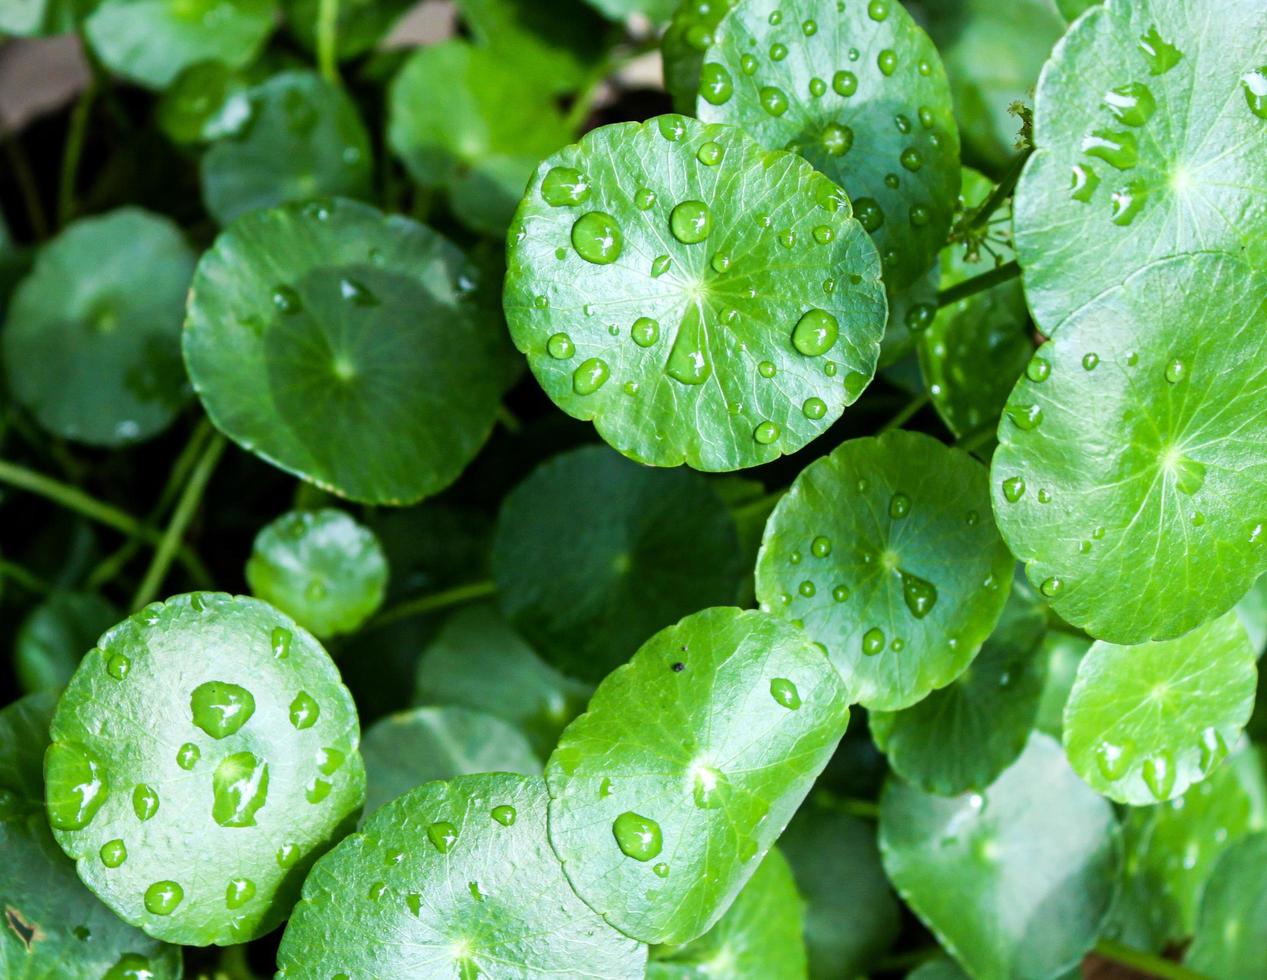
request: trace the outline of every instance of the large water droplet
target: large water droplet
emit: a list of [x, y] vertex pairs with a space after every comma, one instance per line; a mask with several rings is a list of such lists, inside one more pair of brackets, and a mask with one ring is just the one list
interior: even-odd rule
[[854, 200], [854, 216], [867, 232], [871, 233], [879, 229], [884, 223], [884, 214], [878, 203], [870, 198], [862, 197]]
[[567, 167], [554, 167], [546, 174], [541, 186], [541, 195], [547, 204], [553, 207], [569, 206], [582, 204], [590, 197], [592, 186], [588, 177], [576, 169]]
[[882, 73], [887, 77], [892, 76], [896, 70], [898, 64], [896, 53], [891, 49], [884, 49], [879, 54], [877, 58], [877, 65]]
[[838, 337], [839, 330], [837, 318], [823, 309], [811, 309], [802, 315], [794, 327], [792, 334], [792, 344], [797, 351], [806, 356], [821, 356], [831, 349]]
[[181, 745], [177, 753], [176, 760], [179, 767], [186, 771], [190, 771], [194, 768], [200, 757], [200, 751], [197, 745], [188, 742]]
[[138, 819], [143, 822], [153, 818], [159, 809], [160, 802], [156, 789], [146, 784], [137, 784], [134, 789], [132, 796], [133, 810]]
[[49, 820], [54, 828], [62, 830], [77, 830], [87, 826], [104, 802], [108, 792], [104, 768], [88, 749], [75, 743], [54, 741], [48, 748], [45, 761], [46, 796]]
[[249, 752], [238, 752], [227, 756], [217, 765], [213, 778], [213, 818], [221, 827], [254, 827], [256, 814], [266, 804], [269, 779], [267, 764]]
[[493, 808], [491, 812], [492, 819], [504, 827], [509, 827], [513, 825], [517, 816], [515, 808], [510, 805], [498, 805]]
[[271, 650], [275, 658], [281, 660], [286, 659], [289, 655], [293, 635], [291, 631], [283, 627], [277, 627], [272, 630], [270, 640]]
[[900, 571], [904, 601], [910, 613], [918, 619], [926, 617], [932, 610], [936, 604], [938, 597], [938, 593], [934, 584], [924, 579], [904, 571]]
[[1241, 83], [1248, 106], [1253, 114], [1262, 119], [1267, 119], [1267, 66], [1263, 66], [1242, 76]]
[[1169, 798], [1174, 788], [1176, 777], [1176, 769], [1173, 761], [1168, 753], [1162, 752], [1145, 760], [1142, 769], [1142, 776], [1145, 784], [1154, 798], [1159, 801]]
[[780, 429], [778, 425], [772, 421], [767, 420], [762, 422], [754, 429], [753, 438], [759, 444], [764, 445], [768, 445], [774, 442], [778, 437], [780, 433]]
[[457, 829], [452, 823], [445, 821], [437, 821], [429, 825], [426, 832], [429, 839], [435, 848], [441, 853], [448, 853], [459, 838]]
[[1115, 118], [1121, 123], [1136, 127], [1143, 126], [1152, 116], [1156, 109], [1156, 103], [1151, 91], [1145, 84], [1137, 82], [1132, 82], [1112, 89], [1105, 93], [1103, 101]]
[[601, 265], [609, 264], [618, 260], [623, 248], [623, 234], [616, 220], [603, 212], [590, 212], [578, 219], [573, 226], [570, 239], [577, 254], [590, 263]]
[[127, 860], [127, 849], [124, 841], [120, 839], [112, 839], [101, 846], [99, 853], [102, 863], [107, 867], [113, 869], [122, 865]]
[[858, 85], [858, 80], [856, 75], [852, 72], [846, 70], [836, 71], [833, 77], [832, 86], [835, 92], [844, 97], [849, 97], [856, 93]]
[[900, 519], [904, 518], [909, 514], [911, 507], [911, 502], [909, 496], [900, 491], [893, 494], [890, 500], [889, 507], [889, 516], [893, 519]]
[[854, 131], [848, 126], [833, 122], [824, 126], [820, 136], [820, 141], [823, 148], [830, 156], [839, 157], [847, 153], [852, 147], [854, 143]]
[[1073, 165], [1070, 192], [1070, 198], [1085, 203], [1091, 200], [1100, 182], [1098, 175], [1088, 166], [1080, 163]]
[[787, 110], [789, 103], [785, 91], [775, 86], [763, 86], [759, 92], [759, 102], [768, 114], [777, 117], [783, 115]]
[[299, 730], [311, 728], [317, 722], [319, 715], [319, 707], [317, 703], [307, 692], [301, 691], [290, 704], [289, 711], [289, 716], [292, 726]]
[[1042, 407], [1036, 404], [1029, 405], [1014, 405], [1007, 408], [1007, 413], [1012, 422], [1023, 431], [1030, 431], [1036, 428], [1041, 422], [1043, 416]]
[[693, 386], [703, 384], [711, 374], [712, 367], [706, 348], [706, 339], [701, 318], [696, 310], [690, 310], [684, 319], [674, 340], [665, 369], [669, 376], [680, 383]]
[[211, 681], [199, 685], [191, 695], [191, 711], [193, 723], [207, 734], [218, 740], [233, 734], [243, 727], [255, 711], [255, 702], [252, 694], [244, 688], [227, 682]]
[[723, 65], [713, 62], [703, 64], [700, 75], [700, 93], [706, 101], [713, 105], [722, 105], [731, 98], [733, 91], [733, 80], [728, 70]]
[[670, 228], [674, 237], [684, 244], [694, 244], [704, 241], [711, 232], [711, 214], [707, 205], [702, 202], [693, 200], [683, 202], [674, 207], [670, 215]]
[[770, 683], [770, 693], [773, 699], [784, 708], [791, 710], [797, 710], [801, 705], [801, 699], [795, 683], [785, 678], [773, 678]]
[[1164, 74], [1176, 66], [1183, 59], [1183, 54], [1174, 46], [1163, 39], [1156, 28], [1152, 25], [1139, 39], [1139, 46], [1149, 66], [1149, 70], [1152, 75], [1157, 76]]
[[1120, 226], [1129, 226], [1142, 210], [1148, 198], [1149, 190], [1147, 182], [1143, 180], [1134, 180], [1116, 190], [1111, 194], [1111, 221]]
[[1095, 750], [1095, 754], [1097, 766], [1103, 778], [1109, 781], [1117, 781], [1125, 776], [1134, 760], [1134, 744], [1128, 740], [1119, 745], [1106, 741], [1099, 742]]
[[626, 811], [618, 816], [613, 823], [613, 833], [620, 850], [627, 856], [643, 862], [651, 860], [661, 852], [663, 844], [661, 828], [655, 821], [631, 811]]
[[253, 898], [256, 892], [256, 886], [252, 880], [245, 878], [236, 878], [230, 880], [226, 888], [225, 903], [227, 908], [231, 910], [241, 908]]
[[547, 353], [554, 359], [562, 360], [571, 358], [575, 352], [575, 346], [569, 335], [565, 333], [557, 333], [548, 338], [546, 346]]
[[862, 651], [864, 655], [873, 656], [878, 654], [884, 650], [886, 640], [883, 631], [877, 627], [872, 627], [865, 632], [862, 639]]
[[1135, 167], [1138, 160], [1138, 144], [1135, 134], [1128, 130], [1112, 130], [1100, 129], [1094, 131], [1082, 140], [1081, 148], [1084, 153], [1102, 160], [1119, 170], [1127, 170]]

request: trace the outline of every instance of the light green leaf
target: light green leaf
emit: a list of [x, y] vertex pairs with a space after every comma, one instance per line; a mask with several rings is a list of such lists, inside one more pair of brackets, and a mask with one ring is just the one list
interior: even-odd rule
[[1009, 593], [1013, 561], [989, 519], [985, 470], [976, 460], [925, 435], [895, 430], [876, 438], [850, 440], [803, 470], [770, 517], [757, 566], [757, 596], [764, 608], [804, 626], [810, 637], [826, 648], [855, 701], [877, 710], [905, 708], [954, 680], [967, 667], [998, 620]]
[[166, 87], [182, 69], [202, 61], [219, 61], [233, 68], [242, 68], [253, 61], [274, 28], [277, 10], [274, 0], [103, 0], [84, 22], [85, 34], [97, 58], [112, 71], [139, 84], [158, 89]]
[[57, 690], [66, 685], [85, 652], [92, 648], [98, 636], [119, 618], [118, 610], [112, 603], [95, 594], [76, 592], [59, 592], [51, 595], [30, 612], [19, 627], [14, 643], [14, 667], [20, 687], [26, 692]]
[[242, 74], [219, 62], [209, 61], [192, 65], [181, 72], [163, 92], [157, 104], [157, 123], [164, 133], [175, 142], [189, 144], [208, 142], [238, 134], [252, 122], [254, 109], [248, 96], [250, 88]]
[[276, 208], [243, 216], [204, 254], [195, 277], [184, 338], [185, 362], [209, 416], [223, 432], [261, 457], [329, 491], [358, 501], [393, 504], [415, 501], [448, 486], [475, 455], [491, 429], [498, 404], [503, 336], [473, 295], [480, 288], [473, 270], [454, 246], [427, 227], [356, 202], [339, 200]]
[[57, 978], [61, 980], [111, 980], [127, 977], [147, 977], [151, 980], [167, 980], [181, 976], [181, 950], [156, 941], [121, 921], [92, 895], [75, 876], [75, 868], [53, 841], [44, 812], [41, 765], [56, 697], [46, 692], [14, 701], [0, 711], [0, 905], [4, 910], [4, 921], [0, 926], [0, 974], [7, 978]]
[[17, 36], [55, 35], [69, 32], [73, 30], [85, 7], [83, 0], [7, 0], [0, 8], [0, 33]]
[[1064, 714], [1064, 743], [1072, 766], [1093, 788], [1119, 802], [1138, 806], [1181, 796], [1190, 784], [1206, 778], [1238, 738], [1253, 709], [1256, 681], [1255, 654], [1235, 614], [1229, 613], [1176, 639], [1125, 647], [1098, 640], [1082, 660]]
[[873, 376], [885, 315], [875, 251], [840, 190], [795, 155], [765, 151], [737, 129], [663, 115], [645, 123], [604, 126], [541, 164], [517, 213], [510, 240], [505, 306], [512, 337], [542, 386], [559, 407], [575, 417], [594, 421], [601, 436], [627, 456], [655, 465], [727, 471], [769, 461], [800, 448], [821, 433], [856, 399]]
[[1022, 755], [985, 793], [949, 798], [926, 794], [895, 779], [887, 785], [881, 802], [880, 845], [886, 871], [904, 899], [971, 976], [982, 980], [1054, 977], [1076, 966], [1096, 940], [1113, 895], [1120, 854], [1118, 829], [1111, 805], [1084, 785], [1071, 771], [1058, 745], [1046, 736], [1034, 735]]
[[1045, 635], [1037, 655], [1045, 663], [1046, 677], [1034, 725], [1035, 729], [1061, 740], [1063, 731], [1063, 712], [1075, 680], [1078, 665], [1092, 644], [1090, 639], [1065, 632], [1058, 629], [1053, 629]]
[[163, 217], [130, 207], [75, 222], [40, 250], [33, 270], [19, 285], [13, 297], [3, 335], [3, 352], [9, 387], [15, 399], [29, 409], [44, 428], [59, 436], [93, 445], [115, 447], [149, 438], [168, 426], [189, 395], [179, 360], [179, 342], [183, 305], [196, 259], [177, 226]]
[[809, 956], [809, 977], [813, 980], [834, 980], [865, 975], [897, 938], [901, 914], [880, 862], [875, 824], [809, 802], [800, 807], [778, 844], [792, 866], [797, 885], [805, 901], [805, 941]]
[[525, 738], [519, 731], [497, 717], [455, 706], [418, 708], [383, 718], [365, 732], [361, 750], [366, 765], [367, 785], [365, 812], [370, 815], [387, 802], [424, 783], [477, 773], [504, 772], [539, 775], [543, 766]]
[[576, 893], [616, 928], [645, 942], [683, 944], [703, 934], [717, 922], [758, 866], [829, 759], [848, 722], [847, 693], [827, 659], [796, 629], [760, 612], [718, 608], [701, 611], [654, 635], [626, 666], [616, 669], [598, 688], [587, 711], [567, 728], [547, 765], [551, 842]]
[[802, 980], [806, 975], [806, 950], [803, 935], [803, 905], [790, 867], [778, 850], [771, 850], [727, 911], [712, 929], [694, 941], [681, 946], [655, 947], [646, 975], [647, 980], [702, 980], [709, 977], [748, 978], [752, 980]]
[[[338, 58], [351, 59], [372, 49], [402, 16], [416, 5], [412, 0], [340, 0], [335, 6], [337, 13], [335, 24]], [[283, 0], [283, 8], [289, 29], [306, 49], [312, 51], [317, 48], [317, 28], [322, 0]]]
[[859, 219], [872, 234], [883, 261], [886, 284], [898, 290], [929, 270], [944, 242], [953, 211], [959, 180], [959, 138], [951, 106], [950, 88], [936, 48], [897, 0], [839, 3], [830, 0], [746, 0], [731, 11], [713, 32], [713, 43], [705, 53], [696, 113], [704, 120], [739, 124], [766, 147], [794, 149], [847, 191]]
[[1224, 853], [1217, 863], [1205, 890], [1198, 919], [1195, 937], [1185, 956], [1185, 965], [1205, 975], [1223, 980], [1250, 980], [1267, 974], [1267, 889], [1262, 871], [1267, 861], [1267, 833], [1259, 832], [1246, 837]]
[[79, 876], [117, 915], [159, 939], [193, 945], [240, 943], [270, 931], [286, 917], [310, 863], [354, 823], [365, 796], [356, 708], [324, 649], [290, 619], [258, 600], [200, 591], [152, 604], [106, 633], [82, 662], [58, 704], [45, 763], [48, 816], [58, 843], [78, 864]]
[[997, 626], [970, 665], [951, 684], [898, 713], [872, 711], [868, 716], [872, 733], [897, 775], [923, 790], [947, 796], [985, 788], [1020, 755], [1033, 729], [1047, 669], [1038, 647], [1046, 629], [1046, 611], [1038, 597], [1022, 582], [1016, 582]]
[[[953, 434], [961, 438], [995, 425], [1016, 379], [1023, 371], [1033, 351], [1028, 313], [1020, 283], [1014, 280], [957, 301], [939, 310], [928, 327], [918, 334], [918, 350], [921, 372], [936, 411]], [[1014, 259], [1010, 241], [1010, 205], [997, 212], [1004, 224], [992, 225], [984, 244], [975, 244], [971, 252], [962, 244], [951, 244], [941, 251], [941, 288], [948, 288]], [[982, 205], [995, 185], [977, 171], [964, 167], [960, 211], [970, 211]], [[923, 322], [917, 313], [914, 322]]]
[[414, 977], [506, 977], [539, 978], [569, 974], [629, 980], [643, 977], [646, 948], [612, 930], [573, 894], [546, 839], [547, 795], [542, 779], [508, 774], [481, 774], [423, 785], [380, 809], [361, 832], [346, 839], [314, 867], [288, 925], [278, 955], [279, 977], [371, 976], [385, 980]]
[[459, 705], [499, 717], [524, 733], [535, 750], [543, 757], [551, 753], [564, 726], [583, 710], [593, 688], [563, 675], [540, 659], [491, 605], [476, 605], [459, 610], [447, 620], [418, 663], [415, 703], [423, 705]]
[[373, 166], [369, 137], [349, 96], [313, 72], [291, 71], [276, 75], [245, 92], [250, 118], [210, 148], [201, 161], [201, 182], [207, 209], [222, 226], [246, 212], [283, 203], [331, 195], [359, 198], [369, 195]]
[[1210, 254], [1152, 264], [1086, 306], [1033, 359], [1010, 396], [991, 470], [995, 517], [1009, 545], [1062, 618], [1100, 639], [1126, 644], [1176, 637], [1232, 607], [1267, 566], [1267, 540], [1262, 533], [1267, 496], [1267, 415], [1260, 410], [1267, 391], [1267, 334], [1260, 328], [1267, 313], [1267, 278], [1229, 257]]
[[1098, 4], [1101, 0], [1055, 0], [1056, 5], [1066, 20], [1070, 22], [1074, 20], [1085, 11]]
[[[1267, 211], [1259, 205], [1267, 189], [1267, 158], [1260, 150], [1267, 131], [1267, 7], [1245, 0], [1108, 0], [1074, 23], [1043, 71], [1037, 93], [1034, 123], [1035, 154], [1028, 163], [1016, 193], [1016, 239], [1029, 305], [1044, 334], [1063, 332], [1069, 319], [1085, 320], [1085, 307], [1135, 273], [1170, 257], [1184, 257], [1182, 282], [1197, 303], [1225, 300], [1220, 289], [1192, 264], [1201, 252], [1232, 252], [1260, 269], [1267, 260]], [[1167, 316], [1167, 300], [1156, 296], [1147, 306], [1145, 322]], [[1223, 330], [1209, 326], [1193, 335], [1222, 336]]]
[[663, 470], [639, 466], [602, 446], [589, 446], [561, 454], [543, 464], [507, 496], [500, 512], [493, 547], [493, 568], [500, 606], [507, 619], [544, 658], [564, 673], [595, 683], [627, 659], [655, 631], [700, 608], [734, 601], [741, 577], [739, 545], [734, 520], [703, 477], [687, 470]]
[[503, 234], [535, 163], [567, 141], [568, 133], [548, 91], [526, 84], [513, 65], [501, 60], [495, 53], [458, 39], [417, 49], [392, 82], [389, 95], [389, 144], [417, 183], [450, 190], [455, 208], [461, 199], [467, 206], [458, 209], [458, 216], [480, 231]]
[[326, 508], [318, 511], [290, 511], [264, 527], [255, 538], [252, 553], [246, 565], [245, 576], [253, 593], [281, 610], [319, 637], [355, 631], [382, 603], [389, 570], [376, 535], [340, 509]]
[[1249, 636], [1252, 647], [1260, 657], [1267, 645], [1267, 574], [1260, 577], [1250, 589], [1234, 607], [1237, 615]]

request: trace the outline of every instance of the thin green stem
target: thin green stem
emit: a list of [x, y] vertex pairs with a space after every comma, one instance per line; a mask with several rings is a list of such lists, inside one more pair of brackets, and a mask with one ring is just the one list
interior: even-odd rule
[[789, 488], [784, 487], [752, 500], [747, 500], [731, 508], [734, 513], [763, 512], [770, 512], [786, 494]]
[[990, 439], [996, 434], [996, 425], [988, 424], [976, 430], [960, 437], [954, 442], [955, 447], [968, 452], [974, 452], [983, 446], [989, 443]]
[[513, 435], [517, 434], [521, 431], [522, 425], [518, 418], [503, 404], [499, 406], [497, 414], [497, 420], [507, 432]]
[[36, 238], [42, 240], [48, 237], [49, 227], [47, 218], [29, 161], [21, 145], [15, 135], [6, 130], [1, 138], [22, 198], [31, 229]]
[[876, 972], [906, 973], [941, 954], [942, 950], [940, 946], [934, 945], [929, 945], [917, 949], [896, 953], [886, 956], [876, 964]]
[[880, 815], [879, 804], [872, 801], [846, 797], [842, 797], [828, 790], [819, 790], [814, 797], [818, 804], [834, 811], [867, 820], [878, 820]]
[[340, 85], [337, 58], [339, 0], [320, 0], [317, 23], [317, 43], [318, 63], [322, 76], [332, 84]]
[[34, 493], [92, 520], [129, 535], [138, 534], [144, 536], [144, 528], [141, 522], [125, 511], [100, 501], [75, 487], [15, 464], [0, 460], [0, 482]]
[[959, 234], [976, 232], [988, 225], [993, 214], [1014, 191], [1020, 175], [1026, 162], [1033, 151], [1032, 147], [1027, 147], [1014, 157], [1003, 177], [983, 203], [963, 218], [958, 229]]
[[926, 392], [909, 401], [904, 407], [881, 427], [880, 433], [899, 428], [930, 403], [930, 395]]
[[1018, 263], [1014, 260], [994, 268], [984, 273], [965, 280], [938, 293], [937, 304], [939, 308], [946, 306], [968, 297], [987, 290], [1018, 277], [1021, 271]]
[[96, 85], [90, 84], [82, 92], [71, 113], [61, 166], [58, 201], [58, 227], [63, 227], [72, 219], [75, 209], [75, 194], [78, 172], [91, 111], [96, 95]]
[[199, 507], [208, 482], [227, 445], [226, 439], [217, 432], [202, 453], [192, 471], [144, 576], [133, 597], [132, 610], [139, 609], [152, 600], [164, 581], [190, 522]]
[[51, 586], [47, 583], [24, 567], [15, 563], [0, 559], [0, 579], [6, 578], [16, 583], [28, 591], [40, 594], [46, 594], [51, 591]]
[[496, 591], [496, 584], [491, 579], [453, 587], [442, 591], [407, 600], [384, 611], [372, 619], [363, 627], [363, 631], [374, 630], [405, 619], [451, 607], [460, 605], [493, 595]]
[[1108, 939], [1097, 942], [1093, 952], [1103, 958], [1165, 980], [1207, 980], [1205, 975], [1155, 954], [1136, 949]]
[[588, 77], [573, 101], [564, 120], [565, 129], [577, 135], [589, 115], [606, 79], [632, 61], [658, 46], [658, 39], [654, 35], [643, 40], [627, 52], [612, 55], [595, 67]]

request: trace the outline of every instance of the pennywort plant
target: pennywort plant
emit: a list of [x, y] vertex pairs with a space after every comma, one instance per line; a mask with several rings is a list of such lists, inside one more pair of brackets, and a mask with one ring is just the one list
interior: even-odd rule
[[0, 3], [1, 56], [39, 57], [39, 35], [75, 34], [86, 80], [71, 101], [7, 136], [0, 180], [0, 662], [14, 695], [0, 713], [0, 976], [92, 978], [815, 978], [1059, 978], [1108, 964], [1175, 980], [1241, 980], [1267, 974], [1267, 791], [1257, 663], [1267, 641], [1267, 11], [1256, 0], [550, 0], [389, 0], [9, 0]]

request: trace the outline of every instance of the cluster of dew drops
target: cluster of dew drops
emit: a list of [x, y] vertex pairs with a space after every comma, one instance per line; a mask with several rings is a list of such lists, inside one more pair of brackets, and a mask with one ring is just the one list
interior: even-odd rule
[[[56, 830], [75, 831], [87, 828], [109, 795], [102, 764], [85, 748], [73, 743], [56, 743], [49, 766], [49, 784], [66, 784], [62, 797], [80, 801], [72, 811], [65, 807], [50, 807], [50, 822]], [[219, 826], [235, 828], [256, 826], [255, 816], [268, 799], [268, 764], [253, 753], [244, 751], [227, 754], [218, 763], [212, 775], [212, 817]], [[196, 686], [190, 697], [191, 724], [217, 742], [240, 731], [255, 714], [255, 698], [247, 688], [223, 681], [208, 681]], [[305, 788], [307, 802], [317, 806], [330, 795], [333, 777], [347, 757], [340, 749], [324, 746], [315, 752], [316, 775]], [[183, 885], [171, 879], [150, 883], [143, 895], [144, 906], [151, 914], [165, 916], [174, 913], [185, 897]], [[300, 690], [289, 704], [288, 717], [297, 732], [313, 728], [321, 714], [319, 704], [308, 692]], [[160, 809], [160, 796], [153, 786], [138, 782], [131, 794], [132, 809], [139, 824], [153, 819]], [[230, 911], [242, 910], [256, 896], [256, 883], [240, 876], [227, 882], [224, 901]], [[115, 837], [102, 845], [97, 854], [106, 869], [119, 869], [129, 859], [126, 840]], [[100, 652], [106, 674], [115, 682], [124, 683], [132, 670], [132, 660], [122, 653]], [[289, 657], [293, 633], [288, 629], [276, 626], [268, 636], [271, 654], [280, 661]], [[190, 740], [178, 748], [174, 761], [182, 771], [194, 772], [202, 758], [202, 749]], [[284, 843], [275, 856], [280, 869], [292, 867], [302, 854], [295, 843]], [[134, 618], [147, 626], [158, 622], [155, 606], [136, 613]], [[197, 612], [205, 611], [205, 599], [194, 593], [190, 606]]]

